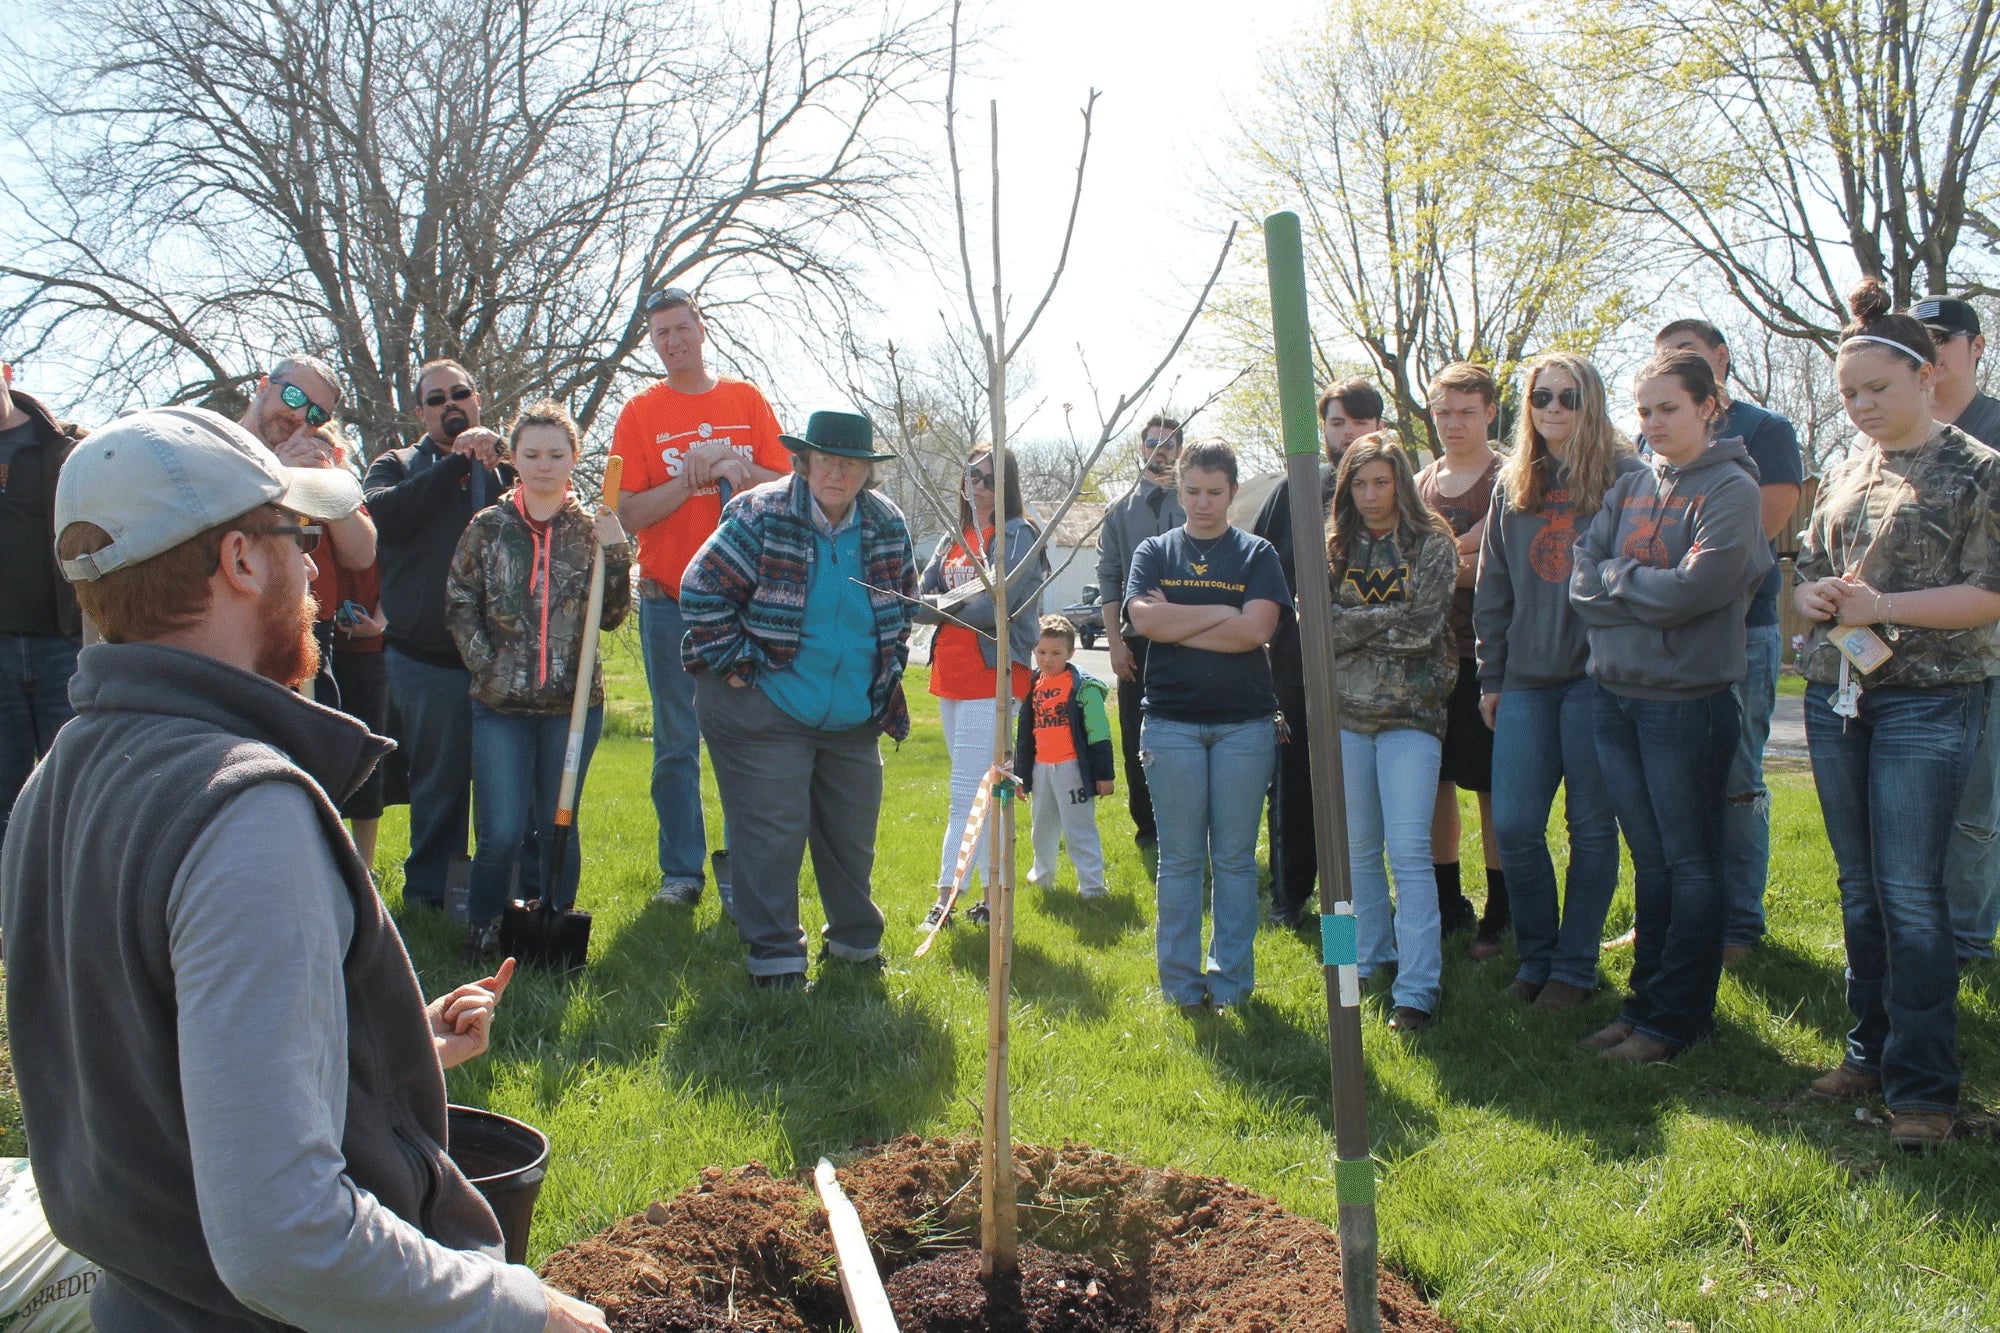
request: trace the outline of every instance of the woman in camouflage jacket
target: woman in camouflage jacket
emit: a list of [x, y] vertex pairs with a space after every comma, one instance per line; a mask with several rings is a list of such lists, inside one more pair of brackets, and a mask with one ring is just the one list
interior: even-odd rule
[[[472, 867], [468, 952], [493, 952], [518, 847], [531, 819], [540, 833], [544, 859], [540, 881], [564, 908], [574, 902], [580, 871], [580, 825], [574, 827], [560, 875], [548, 860], [582, 645], [593, 550], [602, 545], [606, 562], [602, 628], [615, 628], [630, 611], [631, 547], [614, 513], [602, 510], [593, 521], [569, 489], [578, 449], [578, 429], [560, 405], [548, 401], [529, 407], [515, 423], [509, 443], [521, 482], [498, 502], [473, 516], [456, 549], [447, 583], [447, 621], [472, 680], [473, 764], [477, 850]], [[602, 726], [602, 668], [594, 668], [580, 762], [578, 791]]]

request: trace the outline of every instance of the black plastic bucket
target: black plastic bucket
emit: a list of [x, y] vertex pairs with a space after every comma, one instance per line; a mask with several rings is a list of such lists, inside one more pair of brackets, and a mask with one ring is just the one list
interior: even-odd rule
[[448, 1107], [447, 1149], [453, 1161], [492, 1206], [503, 1232], [507, 1261], [518, 1264], [526, 1261], [534, 1207], [544, 1179], [550, 1150], [547, 1136], [524, 1122], [483, 1109], [452, 1105]]

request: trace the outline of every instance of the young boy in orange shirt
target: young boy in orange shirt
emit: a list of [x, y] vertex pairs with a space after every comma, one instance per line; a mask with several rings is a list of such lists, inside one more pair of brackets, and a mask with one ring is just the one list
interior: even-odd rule
[[1075, 625], [1062, 615], [1046, 615], [1039, 622], [1040, 636], [1035, 651], [1036, 673], [1029, 692], [1029, 707], [1021, 712], [1017, 729], [1016, 766], [1023, 790], [1032, 794], [1033, 865], [1026, 880], [1037, 887], [1053, 883], [1060, 844], [1065, 841], [1077, 873], [1080, 896], [1087, 899], [1106, 897], [1103, 858], [1095, 817], [1095, 797], [1111, 795], [1115, 788], [1114, 752], [1104, 703], [1108, 687], [1071, 665], [1076, 639]]

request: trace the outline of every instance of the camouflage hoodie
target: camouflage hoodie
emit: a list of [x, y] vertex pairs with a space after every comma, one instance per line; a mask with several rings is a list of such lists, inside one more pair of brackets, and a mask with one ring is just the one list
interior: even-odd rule
[[1455, 642], [1446, 628], [1458, 571], [1456, 543], [1442, 531], [1427, 528], [1411, 554], [1404, 553], [1410, 539], [1399, 531], [1378, 539], [1364, 530], [1353, 543], [1347, 568], [1333, 586], [1335, 653], [1343, 730], [1369, 734], [1401, 728], [1419, 729], [1441, 738], [1458, 669]]
[[[446, 620], [472, 679], [472, 696], [496, 711], [519, 714], [567, 713], [572, 706], [594, 547], [594, 522], [573, 496], [547, 524], [536, 524], [524, 513], [517, 489], [473, 517], [457, 545], [446, 588]], [[630, 610], [632, 549], [629, 542], [608, 548], [602, 626], [607, 632], [622, 622]], [[603, 703], [602, 666], [593, 671], [591, 704]]]

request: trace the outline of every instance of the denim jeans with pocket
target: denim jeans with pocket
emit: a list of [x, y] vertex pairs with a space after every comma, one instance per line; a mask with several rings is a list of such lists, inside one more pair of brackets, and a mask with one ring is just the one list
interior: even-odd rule
[[704, 884], [708, 858], [700, 784], [700, 733], [696, 715], [694, 682], [683, 666], [682, 643], [687, 630], [676, 599], [665, 595], [640, 597], [639, 622], [644, 668], [652, 703], [653, 753], [651, 792], [658, 828], [657, 857], [663, 881]]
[[[1594, 736], [1596, 683], [1587, 677], [1556, 686], [1504, 690], [1499, 697], [1493, 756], [1493, 819], [1512, 909], [1520, 980], [1539, 986], [1553, 980], [1594, 990], [1603, 923], [1616, 887], [1619, 863], [1617, 822], [1599, 772]], [[1564, 789], [1569, 850], [1567, 886], [1559, 905], [1557, 879], [1547, 840], [1547, 824], [1558, 786]]]
[[1738, 741], [1727, 776], [1727, 803], [1724, 817], [1722, 867], [1725, 904], [1722, 935], [1726, 946], [1754, 946], [1765, 934], [1764, 897], [1767, 883], [1770, 848], [1770, 797], [1763, 772], [1782, 654], [1782, 633], [1778, 625], [1750, 626], [1746, 631], [1747, 675], [1733, 690], [1741, 716]]
[[472, 702], [473, 782], [477, 851], [473, 859], [469, 914], [473, 923], [491, 919], [503, 911], [524, 835], [532, 828], [538, 833], [539, 873], [522, 877], [529, 883], [554, 886], [553, 899], [559, 908], [569, 908], [576, 901], [581, 869], [581, 803], [584, 779], [602, 727], [602, 706], [591, 708], [587, 715], [572, 822], [562, 866], [553, 866], [554, 824], [569, 733], [569, 713], [525, 715], [499, 712], [476, 700]]
[[409, 851], [404, 864], [404, 901], [442, 908], [451, 860], [466, 853], [470, 816], [470, 785], [472, 774], [472, 718], [469, 674], [463, 667], [443, 667], [408, 656], [391, 643], [383, 652], [389, 687], [389, 725], [406, 763], [409, 793]]
[[1986, 681], [1985, 725], [1973, 759], [1946, 854], [1944, 876], [1957, 956], [1961, 959], [1993, 958], [1996, 932], [2000, 930], [2000, 677]]
[[1829, 842], [1836, 857], [1845, 935], [1847, 999], [1855, 1020], [1847, 1039], [1847, 1063], [1879, 1073], [1889, 1109], [1956, 1111], [1961, 1075], [1956, 1049], [1957, 968], [1943, 877], [1946, 850], [1981, 729], [1986, 700], [1983, 683], [1937, 687], [1863, 689], [1856, 719], [1843, 719], [1830, 709], [1831, 686], [1811, 682], [1805, 695], [1805, 720], [1811, 760]]
[[1721, 971], [1726, 910], [1723, 872], [1725, 781], [1744, 734], [1736, 696], [1728, 687], [1698, 699], [1656, 700], [1624, 696], [1600, 685], [1596, 703], [1598, 764], [1633, 860], [1636, 935], [1634, 962], [1622, 1018], [1642, 1034], [1681, 1049], [1710, 1032]]
[[[1441, 926], [1430, 834], [1442, 749], [1440, 738], [1413, 728], [1398, 728], [1371, 734], [1342, 730], [1341, 738], [1350, 877], [1359, 942], [1359, 970], [1364, 979], [1389, 964], [1398, 967], [1392, 994], [1394, 1005], [1434, 1013], [1438, 1005], [1442, 969]], [[1391, 898], [1390, 874], [1394, 877], [1394, 902]]]
[[[1158, 818], [1158, 912], [1156, 952], [1161, 987], [1170, 1002], [1232, 1004], [1247, 998], [1254, 986], [1254, 945], [1259, 916], [1256, 847], [1265, 794], [1276, 757], [1275, 722], [1271, 715], [1236, 723], [1194, 723], [1146, 715], [1142, 724], [1141, 756]], [[1206, 958], [1202, 946], [1204, 871], [1213, 877], [1213, 930]]]
[[81, 641], [62, 635], [0, 634], [0, 838], [4, 837], [11, 808], [38, 761], [47, 754], [57, 731], [73, 716], [67, 689], [75, 670]]

